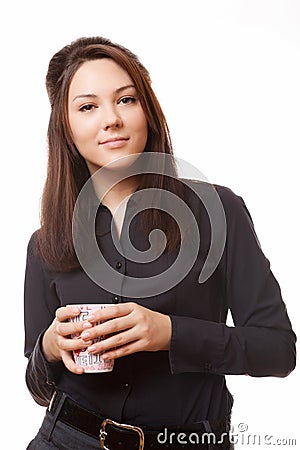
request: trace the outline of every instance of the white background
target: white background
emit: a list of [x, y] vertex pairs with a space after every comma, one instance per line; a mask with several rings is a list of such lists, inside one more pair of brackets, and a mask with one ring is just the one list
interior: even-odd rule
[[[12, 443], [4, 448], [23, 449], [39, 428], [45, 409], [35, 404], [27, 390], [24, 380], [26, 361], [23, 355], [23, 284], [27, 243], [33, 231], [39, 227], [39, 206], [46, 168], [46, 136], [49, 108], [44, 83], [48, 62], [54, 53], [74, 39], [83, 36], [102, 35], [126, 46], [138, 54], [152, 75], [154, 89], [165, 112], [173, 138], [175, 155], [191, 163], [203, 172], [210, 181], [228, 186], [243, 197], [251, 213], [261, 245], [281, 286], [283, 295], [295, 332], [299, 335], [299, 163], [297, 158], [300, 148], [300, 4], [296, 0], [202, 1], [86, 1], [9, 1], [0, 10], [1, 24], [1, 229], [2, 337], [1, 367], [2, 411], [1, 441]], [[229, 387], [234, 397], [233, 422], [236, 432], [240, 423], [248, 424], [247, 434], [273, 435], [277, 439], [297, 439], [300, 446], [299, 425], [299, 373], [297, 369], [285, 379], [238, 376], [227, 377]], [[267, 444], [255, 445], [242, 444], [241, 432], [237, 449], [252, 449], [269, 448]], [[297, 448], [291, 445], [272, 445], [273, 448]]]

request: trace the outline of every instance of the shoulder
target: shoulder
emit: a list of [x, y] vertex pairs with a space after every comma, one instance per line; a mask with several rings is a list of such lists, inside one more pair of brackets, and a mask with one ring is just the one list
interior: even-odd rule
[[27, 246], [27, 251], [28, 255], [32, 257], [36, 257], [38, 252], [37, 251], [37, 242], [39, 230], [35, 230], [31, 235], [28, 241]]
[[224, 209], [228, 213], [235, 213], [244, 208], [245, 204], [243, 198], [232, 190], [232, 189], [226, 186], [215, 184], [210, 183], [206, 181], [191, 179], [180, 179], [195, 192], [197, 197], [203, 202], [211, 199], [215, 201], [218, 200], [220, 201]]
[[231, 188], [224, 186], [218, 185], [214, 185], [214, 187], [220, 198], [225, 210], [229, 214], [236, 214], [245, 210], [246, 206], [244, 201], [242, 197], [231, 189]]
[[228, 229], [235, 230], [237, 226], [244, 228], [249, 226], [253, 229], [253, 223], [252, 218], [243, 198], [239, 194], [235, 193], [232, 189], [226, 186], [211, 183], [204, 181], [187, 179], [183, 181], [196, 193], [196, 197], [192, 194], [190, 195], [194, 198], [198, 197], [196, 203], [192, 202], [199, 205], [199, 198], [210, 218], [210, 220], [215, 219], [215, 221], [221, 221], [224, 225], [224, 218]]
[[36, 229], [31, 235], [28, 242], [27, 247], [27, 266], [36, 267], [38, 267], [44, 271], [51, 271], [51, 269], [42, 256], [42, 255], [39, 249], [38, 236], [39, 238], [39, 229]]

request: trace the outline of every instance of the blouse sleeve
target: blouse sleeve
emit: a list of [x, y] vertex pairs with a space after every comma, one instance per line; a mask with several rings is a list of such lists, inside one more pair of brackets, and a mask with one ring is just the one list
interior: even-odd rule
[[48, 406], [57, 380], [62, 370], [62, 362], [49, 363], [44, 356], [42, 349], [42, 339], [45, 331], [54, 319], [55, 311], [60, 305], [55, 289], [48, 271], [46, 271], [43, 263], [34, 250], [34, 246], [35, 232], [28, 243], [24, 288], [24, 311], [25, 333], [25, 348], [24, 353], [28, 360], [26, 371], [26, 384], [32, 396], [37, 403], [43, 406]]
[[236, 195], [229, 189], [223, 188], [220, 196], [225, 210], [227, 225], [227, 237], [224, 256], [225, 265], [224, 274], [225, 281], [224, 308], [230, 308], [235, 327], [221, 323], [189, 317], [171, 316], [172, 326], [172, 333], [170, 351], [170, 364], [172, 373], [193, 372], [205, 372], [219, 374], [246, 374], [257, 377], [266, 376], [285, 377], [295, 368], [296, 354], [295, 346], [296, 340], [287, 312], [285, 304], [282, 299], [280, 288], [270, 268], [269, 262], [263, 253], [255, 232], [252, 220], [248, 210], [242, 198]]

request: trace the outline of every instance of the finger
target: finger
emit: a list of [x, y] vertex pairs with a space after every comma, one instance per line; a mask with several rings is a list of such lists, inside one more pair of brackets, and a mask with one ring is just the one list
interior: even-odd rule
[[71, 372], [76, 374], [80, 374], [84, 373], [84, 371], [83, 367], [80, 366], [75, 363], [70, 352], [63, 352], [62, 355], [62, 360], [67, 369]]
[[109, 320], [99, 325], [94, 325], [92, 328], [86, 329], [81, 333], [80, 337], [84, 340], [91, 339], [95, 339], [101, 336], [105, 336], [118, 333], [120, 332], [134, 327], [136, 323], [135, 324], [134, 318], [130, 315], [126, 315], [126, 316], [114, 319]]
[[123, 346], [116, 348], [110, 350], [102, 354], [101, 356], [104, 361], [117, 359], [121, 357], [141, 351], [141, 342], [139, 341], [133, 341]]
[[103, 353], [111, 350], [117, 347], [123, 346], [138, 339], [136, 332], [132, 329], [130, 329], [107, 338], [88, 346], [87, 350], [92, 354]]
[[105, 308], [96, 310], [91, 314], [89, 316], [89, 321], [92, 323], [104, 321], [115, 318], [121, 317], [130, 314], [133, 310], [134, 308], [138, 306], [136, 303], [130, 302], [126, 302], [128, 303], [124, 303], [116, 305], [111, 305]]
[[87, 330], [93, 326], [89, 321], [85, 320], [86, 321], [78, 321], [74, 322], [68, 321], [70, 322], [64, 322], [56, 321], [55, 327], [56, 329], [57, 334], [61, 335], [62, 336], [66, 336], [74, 334], [74, 335], [82, 333], [83, 330]]
[[65, 351], [70, 352], [76, 350], [82, 350], [86, 348], [88, 346], [92, 345], [93, 341], [92, 340], [86, 341], [81, 340], [83, 339], [77, 338], [62, 338], [58, 340], [58, 345], [62, 352]]
[[73, 318], [79, 315], [80, 313], [80, 309], [76, 306], [67, 306], [65, 307], [61, 307], [56, 310], [56, 319], [61, 322], [64, 321], [65, 321], [70, 318]]

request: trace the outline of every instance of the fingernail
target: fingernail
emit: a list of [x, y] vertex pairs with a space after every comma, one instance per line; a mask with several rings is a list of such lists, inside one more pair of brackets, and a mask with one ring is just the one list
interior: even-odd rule
[[78, 307], [74, 307], [73, 309], [72, 307], [72, 313], [74, 314], [78, 314], [79, 312], [79, 308]]
[[89, 313], [88, 318], [89, 321], [93, 321], [95, 319], [95, 315], [94, 314], [90, 314]]
[[92, 324], [89, 322], [85, 322], [83, 325], [83, 329], [87, 329], [92, 327]]
[[91, 353], [95, 351], [96, 349], [97, 348], [93, 345], [89, 347], [87, 348], [89, 349], [87, 349], [89, 353]]
[[87, 330], [85, 333], [84, 331], [81, 335], [82, 338], [85, 339], [89, 338], [90, 336], [90, 334]]

